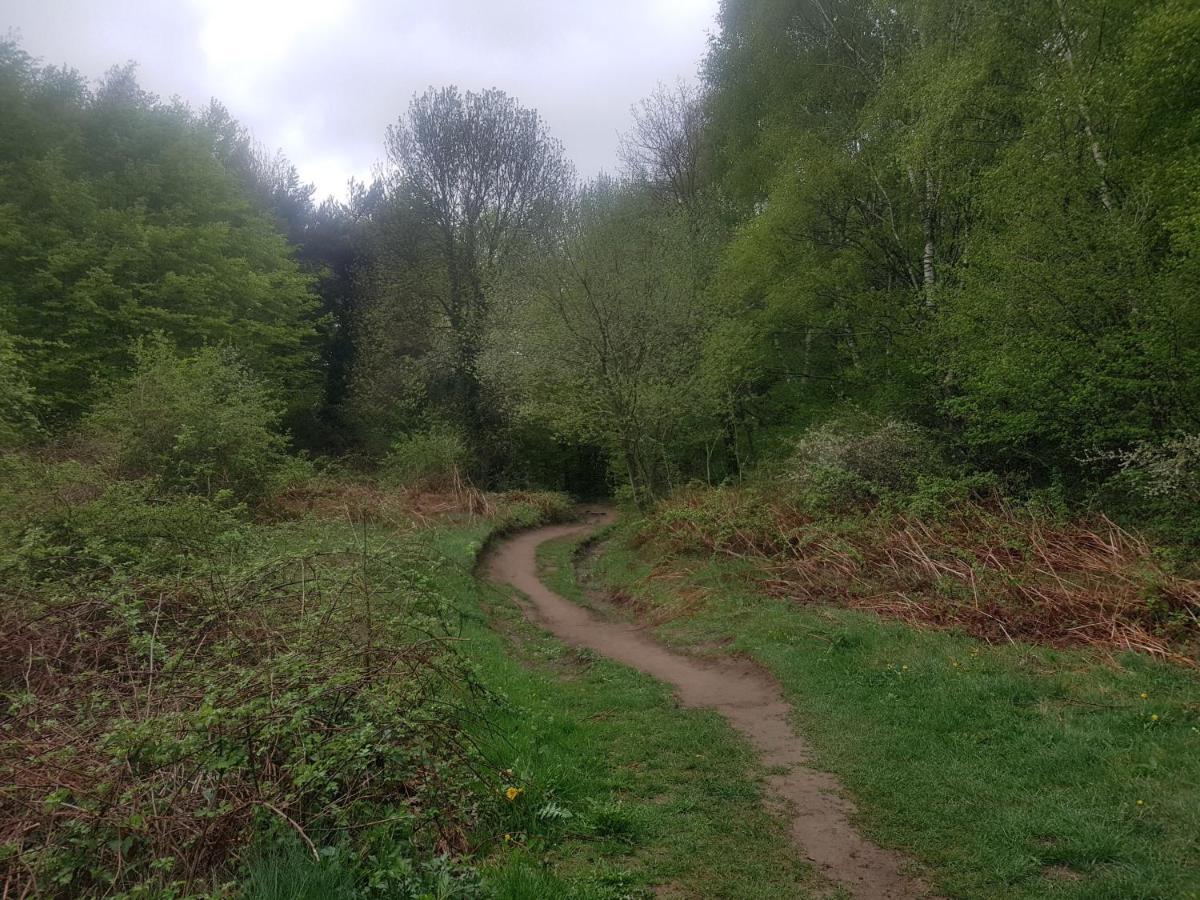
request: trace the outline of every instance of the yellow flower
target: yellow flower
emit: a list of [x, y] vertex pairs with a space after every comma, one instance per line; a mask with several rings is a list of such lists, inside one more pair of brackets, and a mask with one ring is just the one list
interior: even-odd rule
[[1152, 714], [1150, 718], [1152, 722], [1153, 721], [1158, 721], [1159, 717], [1157, 714]]
[[505, 791], [506, 798], [511, 802], [524, 793], [524, 789], [519, 787], [510, 786]]
[[504, 835], [504, 840], [506, 843], [512, 841], [512, 836], [509, 832]]
[[1140, 806], [1144, 805], [1144, 801], [1140, 799], [1136, 801], [1136, 805]]
[[1148, 699], [1148, 695], [1145, 691], [1140, 694], [1140, 698], [1144, 700]]

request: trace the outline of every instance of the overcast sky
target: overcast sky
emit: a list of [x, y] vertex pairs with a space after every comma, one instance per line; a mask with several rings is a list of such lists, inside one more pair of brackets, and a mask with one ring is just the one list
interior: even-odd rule
[[321, 195], [342, 194], [349, 176], [366, 177], [381, 155], [384, 130], [406, 107], [412, 95], [430, 85], [455, 84], [467, 90], [499, 87], [539, 110], [584, 176], [616, 167], [617, 133], [628, 128], [631, 105], [661, 82], [695, 76], [719, 0], [321, 0], [0, 0], [0, 30], [15, 29], [26, 51], [48, 63], [69, 65], [94, 78], [114, 64], [136, 59], [143, 88], [167, 98], [177, 94], [196, 107], [215, 96], [269, 148], [282, 148]]

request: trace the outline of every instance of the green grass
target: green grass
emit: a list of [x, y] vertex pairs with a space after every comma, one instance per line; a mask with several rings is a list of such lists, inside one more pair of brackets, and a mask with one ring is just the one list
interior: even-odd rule
[[[806, 897], [809, 871], [797, 858], [782, 824], [763, 809], [753, 753], [716, 713], [677, 708], [667, 687], [624, 667], [569, 648], [529, 624], [507, 594], [460, 576], [441, 582], [462, 613], [467, 651], [478, 665], [483, 682], [501, 694], [505, 703], [493, 718], [490, 752], [505, 760], [525, 793], [516, 801], [532, 811], [552, 803], [569, 816], [551, 830], [535, 816], [513, 820], [513, 841], [500, 840], [481, 866], [487, 882], [501, 898], [606, 898], [650, 896], [653, 885], [665, 888], [668, 896], [726, 898]], [[439, 536], [439, 551], [463, 570], [481, 536], [446, 531]], [[550, 561], [558, 566], [549, 583], [569, 597], [576, 593], [569, 556], [574, 545], [560, 544], [550, 547]]]
[[[470, 883], [447, 880], [428, 897], [496, 897], [505, 900], [610, 900], [650, 897], [773, 898], [810, 896], [811, 871], [798, 858], [781, 822], [764, 810], [755, 755], [715, 712], [677, 709], [668, 688], [624, 667], [569, 648], [528, 623], [510, 596], [475, 579], [472, 566], [491, 528], [488, 524], [435, 529], [416, 536], [431, 561], [416, 574], [430, 591], [444, 598], [479, 681], [492, 695], [474, 735], [489, 763], [490, 792], [480, 792], [479, 828], [471, 837], [473, 851], [467, 860], [479, 877]], [[302, 849], [286, 848], [255, 857], [242, 884], [248, 898], [398, 896], [370, 890], [335, 858], [316, 864]], [[344, 552], [348, 565], [356, 565], [363, 535], [342, 524], [305, 521], [255, 531], [272, 552]], [[412, 549], [395, 550], [396, 538], [383, 529], [372, 529], [366, 541], [374, 557], [411, 568]], [[569, 544], [550, 550], [560, 564], [552, 582], [568, 596], [574, 593]], [[521, 789], [513, 802], [502, 797], [507, 786]]]
[[852, 610], [798, 605], [768, 598], [754, 589], [747, 572], [729, 560], [688, 560], [685, 581], [649, 580], [652, 561], [630, 546], [631, 529], [623, 527], [592, 566], [592, 578], [656, 606], [668, 603], [682, 586], [707, 593], [692, 615], [658, 629], [658, 637], [673, 646], [701, 648], [724, 645], [722, 652], [746, 654], [762, 663], [780, 680], [821, 766], [839, 775], [859, 803], [861, 830], [885, 845], [900, 848], [929, 866], [940, 889], [952, 897], [1155, 898], [1200, 898], [1200, 682], [1195, 673], [1131, 654], [1113, 665], [1090, 653], [1017, 646], [990, 647], [960, 634], [919, 630]]

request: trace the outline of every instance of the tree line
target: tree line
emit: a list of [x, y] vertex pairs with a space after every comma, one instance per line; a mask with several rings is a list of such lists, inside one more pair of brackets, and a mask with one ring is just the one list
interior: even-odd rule
[[433, 88], [415, 98], [384, 137], [385, 162], [373, 180], [321, 205], [284, 157], [264, 152], [217, 102], [198, 112], [143, 92], [128, 66], [90, 87], [76, 72], [40, 65], [10, 41], [0, 51], [0, 219], [0, 386], [6, 441], [37, 440], [72, 427], [132, 363], [135, 339], [155, 333], [184, 350], [227, 343], [287, 401], [283, 423], [299, 448], [375, 460], [414, 441], [458, 447], [477, 482], [595, 491], [616, 487], [643, 505], [687, 482], [718, 484], [789, 456], [804, 431], [851, 413], [914, 423], [961, 466], [997, 474], [1009, 488], [1164, 515], [1200, 493], [1200, 217], [1200, 9], [1185, 0], [903, 0], [724, 0], [698, 82], [662, 86], [634, 109], [618, 172], [581, 180], [538, 114], [503, 92]]

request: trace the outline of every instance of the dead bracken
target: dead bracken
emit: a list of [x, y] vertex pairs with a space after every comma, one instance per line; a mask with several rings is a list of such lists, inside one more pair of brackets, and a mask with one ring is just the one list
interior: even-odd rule
[[1025, 641], [1054, 647], [1091, 646], [1106, 651], [1136, 651], [1188, 666], [1197, 666], [1197, 626], [1200, 622], [1200, 581], [1171, 571], [1144, 537], [1101, 516], [1083, 522], [1057, 523], [999, 502], [958, 504], [935, 522], [901, 514], [864, 515], [851, 527], [817, 518], [786, 502], [771, 502], [746, 490], [729, 490], [675, 498], [661, 506], [646, 534], [655, 534], [676, 552], [708, 552], [751, 561], [770, 594], [805, 603], [834, 603], [925, 626], [960, 629], [989, 642]]

